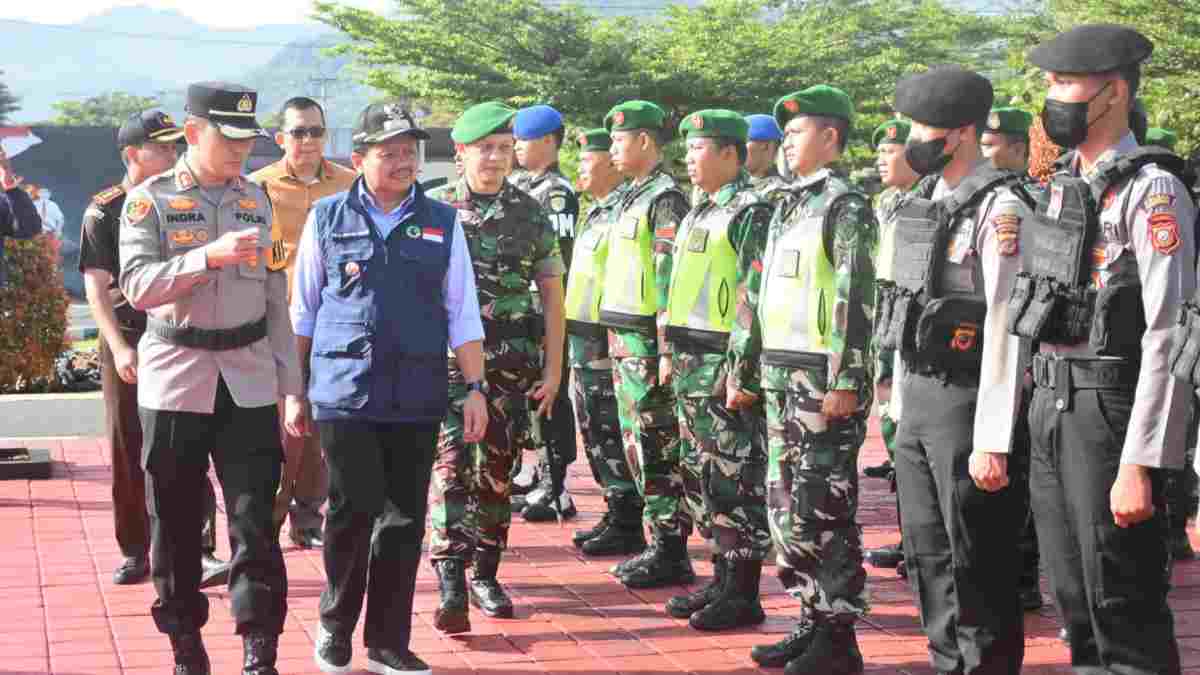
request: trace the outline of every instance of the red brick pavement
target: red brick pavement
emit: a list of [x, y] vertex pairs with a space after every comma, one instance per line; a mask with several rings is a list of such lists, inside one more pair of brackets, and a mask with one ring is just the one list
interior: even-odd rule
[[[474, 614], [472, 635], [453, 638], [442, 636], [430, 626], [437, 599], [436, 581], [427, 565], [422, 568], [415, 607], [419, 614], [412, 647], [442, 675], [465, 673], [760, 673], [747, 656], [751, 645], [775, 640], [790, 630], [796, 605], [768, 572], [762, 584], [768, 622], [752, 630], [715, 634], [699, 633], [662, 613], [661, 604], [678, 589], [630, 592], [605, 572], [616, 560], [583, 559], [569, 542], [572, 529], [597, 519], [602, 502], [581, 461], [572, 469], [571, 484], [581, 510], [581, 519], [560, 529], [555, 524], [529, 525], [517, 519], [500, 575], [517, 604], [517, 619], [492, 621]], [[102, 439], [35, 440], [35, 447], [51, 446], [56, 465], [52, 481], [0, 481], [0, 597], [0, 673], [54, 673], [66, 675], [170, 672], [171, 656], [166, 639], [156, 632], [147, 611], [154, 594], [150, 584], [118, 588], [109, 578], [120, 558], [112, 533], [108, 452]], [[878, 673], [929, 673], [925, 645], [907, 587], [890, 571], [869, 569], [874, 608], [858, 631], [868, 669]], [[289, 615], [281, 641], [279, 670], [286, 675], [317, 672], [311, 657], [318, 599], [323, 583], [320, 553], [285, 548], [290, 584]], [[1172, 598], [1186, 669], [1200, 675], [1200, 562], [1177, 565]], [[1056, 640], [1057, 623], [1051, 608], [1027, 616], [1026, 673], [1067, 672], [1067, 652]], [[239, 673], [241, 651], [228, 612], [228, 595], [210, 591], [214, 607], [204, 635], [217, 674]], [[893, 501], [882, 481], [864, 479], [860, 515], [868, 547], [895, 542]], [[877, 463], [883, 455], [878, 437], [873, 435], [863, 453], [863, 464]], [[693, 559], [705, 559], [699, 540], [693, 540]], [[702, 576], [712, 572], [707, 562], [696, 564]], [[357, 664], [363, 665], [360, 639], [356, 636]]]

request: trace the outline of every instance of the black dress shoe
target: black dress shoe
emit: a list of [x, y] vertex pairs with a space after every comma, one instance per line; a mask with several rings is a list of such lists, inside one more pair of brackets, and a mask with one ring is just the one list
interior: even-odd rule
[[126, 557], [121, 564], [113, 573], [113, 583], [120, 585], [136, 584], [143, 581], [149, 576], [149, 568], [148, 559], [144, 556]]
[[202, 641], [199, 631], [188, 633], [168, 634], [172, 648], [175, 663], [174, 670], [174, 675], [210, 675], [211, 671], [210, 661]]
[[202, 554], [202, 576], [199, 588], [203, 589], [228, 584], [230, 564], [217, 558], [209, 552]]
[[248, 633], [243, 636], [244, 659], [242, 675], [279, 675], [275, 667], [278, 644], [278, 635], [263, 633]]
[[369, 647], [367, 655], [367, 669], [371, 672], [380, 675], [431, 675], [432, 671], [430, 666], [410, 651]]
[[299, 548], [304, 549], [323, 548], [323, 534], [321, 530], [317, 528], [294, 528], [289, 531], [289, 536], [292, 542]]
[[885, 460], [882, 464], [874, 466], [867, 467], [863, 469], [863, 474], [868, 477], [881, 479], [885, 479], [890, 477], [894, 470], [893, 466], [890, 460]]
[[318, 669], [325, 673], [346, 673], [351, 672], [352, 647], [351, 636], [332, 632], [326, 629], [322, 624], [318, 624], [318, 628], [314, 656]]

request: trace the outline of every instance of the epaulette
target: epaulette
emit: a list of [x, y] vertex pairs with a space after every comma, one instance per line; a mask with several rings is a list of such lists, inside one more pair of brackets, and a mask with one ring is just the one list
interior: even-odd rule
[[106, 205], [125, 193], [125, 188], [121, 185], [115, 185], [104, 190], [93, 196], [92, 201], [99, 205]]

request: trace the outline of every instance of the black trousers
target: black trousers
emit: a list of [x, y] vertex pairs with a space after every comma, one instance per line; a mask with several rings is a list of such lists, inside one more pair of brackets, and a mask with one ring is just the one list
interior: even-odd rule
[[276, 405], [242, 409], [235, 404], [223, 380], [219, 380], [213, 414], [140, 409], [144, 436], [143, 463], [146, 474], [147, 504], [151, 521], [151, 575], [158, 597], [150, 609], [159, 630], [169, 634], [199, 630], [208, 620], [208, 599], [198, 588], [201, 578], [201, 541], [196, 535], [204, 518], [204, 497], [210, 453], [223, 490], [230, 538], [231, 564], [228, 586], [237, 633], [281, 634], [286, 612], [287, 579], [283, 558], [272, 524], [272, 507], [280, 478], [282, 457]]
[[[150, 523], [147, 507], [144, 472], [142, 465], [143, 436], [137, 401], [137, 385], [124, 382], [116, 372], [113, 353], [102, 336], [98, 344], [102, 389], [106, 412], [105, 433], [110, 445], [112, 457], [112, 493], [115, 536], [122, 555], [129, 558], [148, 555], [150, 539]], [[215, 550], [215, 493], [210, 481], [206, 480], [204, 498], [205, 514], [201, 530], [201, 551], [212, 554]], [[136, 346], [143, 332], [123, 329], [123, 335], [129, 345]]]
[[431, 476], [440, 423], [390, 424], [345, 420], [318, 422], [329, 471], [329, 498], [324, 530], [323, 558], [328, 582], [319, 604], [322, 625], [331, 632], [349, 635], [354, 629], [366, 595], [367, 604], [363, 642], [369, 647], [407, 650], [411, 634], [415, 582], [421, 558]]
[[[546, 446], [547, 458], [553, 480], [559, 485], [564, 485], [567, 469], [577, 458], [577, 444], [574, 414], [570, 399], [570, 370], [564, 351], [562, 378], [558, 396], [551, 412], [553, 418], [543, 421], [543, 435]], [[530, 402], [536, 409], [536, 401]]]
[[1129, 528], [1116, 527], [1110, 509], [1110, 491], [1116, 477], [1133, 399], [1132, 390], [1083, 390], [1072, 392], [1069, 409], [1060, 412], [1054, 390], [1037, 388], [1031, 408], [1032, 463], [1031, 490], [1039, 541], [1048, 566], [1058, 608], [1071, 634], [1072, 665], [1077, 673], [1179, 674], [1180, 660], [1172, 613], [1167, 603], [1170, 569], [1164, 471], [1152, 470], [1155, 516]]
[[929, 643], [931, 663], [938, 672], [951, 673], [1016, 675], [1023, 664], [1023, 619], [1017, 591], [1019, 568], [1017, 541], [1023, 513], [1017, 488], [1012, 485], [991, 494], [977, 488], [968, 473], [968, 458], [972, 451], [977, 388], [913, 373], [902, 382], [904, 407], [896, 437], [895, 465], [902, 522], [905, 562]]

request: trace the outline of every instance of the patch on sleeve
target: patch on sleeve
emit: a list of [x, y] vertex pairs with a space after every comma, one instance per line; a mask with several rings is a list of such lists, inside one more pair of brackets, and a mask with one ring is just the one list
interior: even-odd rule
[[102, 205], [108, 204], [125, 193], [124, 187], [120, 185], [116, 185], [105, 190], [97, 194], [93, 197], [93, 201], [97, 204]]
[[129, 224], [136, 224], [143, 220], [148, 214], [152, 207], [152, 203], [149, 199], [138, 197], [128, 201], [125, 207], [125, 218]]
[[1016, 256], [1019, 251], [1019, 234], [1021, 219], [1019, 215], [1008, 213], [995, 215], [992, 220], [998, 244], [998, 252], [1004, 256]]
[[1150, 237], [1154, 249], [1162, 254], [1169, 255], [1175, 252], [1179, 247], [1181, 242], [1178, 222], [1173, 212], [1166, 213], [1153, 213], [1149, 218]]
[[674, 240], [676, 233], [676, 228], [673, 226], [663, 226], [657, 228], [654, 233], [655, 238], [661, 239]]
[[550, 208], [554, 213], [561, 213], [567, 210], [568, 200], [566, 195], [560, 191], [551, 195], [548, 200]]
[[1146, 212], [1151, 213], [1172, 209], [1177, 197], [1173, 194], [1158, 192], [1156, 193], [1148, 194], [1143, 201], [1143, 208]]

